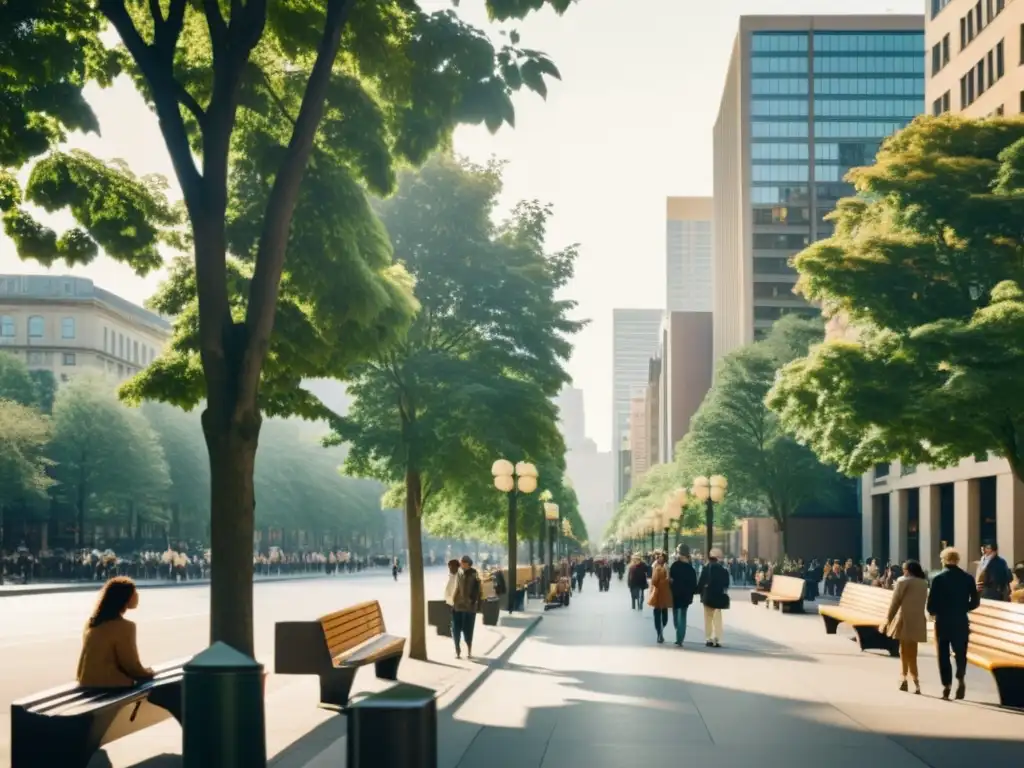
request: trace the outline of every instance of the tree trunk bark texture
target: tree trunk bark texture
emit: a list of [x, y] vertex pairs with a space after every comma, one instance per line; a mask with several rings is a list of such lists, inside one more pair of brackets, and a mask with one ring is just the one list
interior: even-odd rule
[[252, 554], [253, 550], [255, 502], [253, 476], [260, 424], [258, 413], [247, 423], [238, 423], [208, 409], [201, 416], [210, 459], [211, 495], [211, 549], [214, 555], [211, 565], [211, 614], [210, 635], [211, 643], [221, 641], [250, 656], [254, 654], [253, 629]]
[[410, 593], [410, 625], [409, 654], [411, 658], [423, 661], [427, 660], [424, 574], [423, 565], [422, 532], [420, 512], [422, 492], [422, 478], [418, 472], [410, 469], [406, 474], [406, 496], [405, 511], [408, 552], [407, 571], [409, 575]]

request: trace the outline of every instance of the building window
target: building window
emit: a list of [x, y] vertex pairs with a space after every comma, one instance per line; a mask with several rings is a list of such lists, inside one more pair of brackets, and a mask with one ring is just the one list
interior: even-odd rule
[[29, 365], [43, 365], [46, 361], [46, 353], [35, 351], [30, 351], [27, 355], [27, 361]]
[[74, 339], [76, 335], [76, 330], [75, 319], [70, 317], [64, 317], [61, 322], [61, 335], [62, 339]]
[[16, 325], [13, 317], [5, 315], [0, 318], [0, 337], [5, 338], [14, 338], [16, 334]]
[[123, 359], [125, 356], [125, 339], [123, 334], [118, 334], [118, 356]]
[[1004, 42], [1000, 40], [996, 47], [996, 78], [997, 80], [1003, 77], [1005, 72]]
[[942, 67], [948, 64], [950, 60], [950, 40], [948, 32], [943, 38], [942, 43]]
[[[952, 0], [931, 0], [931, 17], [933, 18], [945, 8]], [[1000, 3], [1004, 0], [998, 0]]]
[[985, 71], [985, 59], [983, 58], [976, 64], [977, 89], [977, 93], [979, 97], [984, 93], [986, 88]]
[[932, 48], [931, 74], [933, 76], [937, 74], [941, 68], [941, 43], [936, 43]]
[[139, 362], [139, 345], [138, 341], [133, 341], [133, 362]]
[[76, 366], [76, 357], [75, 353], [63, 353], [63, 365], [68, 366]]
[[942, 112], [946, 113], [950, 111], [950, 91], [947, 90], [942, 97]]
[[104, 327], [103, 332], [103, 349], [106, 353], [108, 350], [109, 333], [108, 328]]
[[150, 347], [149, 350], [149, 361], [151, 364], [155, 358], [155, 352], [154, 348]]
[[36, 339], [43, 338], [45, 327], [44, 318], [41, 316], [31, 316], [28, 320], [28, 334], [30, 339], [34, 338]]

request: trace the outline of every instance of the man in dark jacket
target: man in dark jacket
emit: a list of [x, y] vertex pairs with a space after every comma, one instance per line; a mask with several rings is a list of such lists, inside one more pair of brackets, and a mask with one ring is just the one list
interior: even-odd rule
[[721, 564], [722, 552], [716, 548], [708, 552], [708, 564], [702, 569], [697, 586], [703, 604], [706, 642], [707, 647], [720, 647], [723, 631], [722, 610], [730, 608], [730, 598], [728, 592], [730, 585], [729, 571]]
[[951, 547], [943, 550], [939, 555], [945, 570], [934, 577], [929, 592], [926, 609], [935, 620], [935, 630], [940, 677], [943, 687], [943, 698], [949, 700], [953, 675], [950, 660], [951, 650], [955, 658], [957, 684], [956, 699], [963, 699], [965, 695], [965, 680], [969, 631], [968, 614], [979, 606], [980, 600], [975, 580], [959, 567], [960, 553]]
[[690, 562], [689, 548], [682, 544], [677, 547], [677, 558], [670, 567], [669, 574], [673, 603], [673, 621], [676, 637], [675, 644], [681, 647], [685, 638], [687, 622], [687, 609], [691, 605], [696, 591], [697, 579], [696, 572]]
[[976, 581], [981, 597], [985, 599], [1004, 601], [1009, 601], [1010, 587], [1013, 577], [1012, 571], [1007, 563], [999, 554], [997, 543], [987, 543], [984, 549], [984, 555], [979, 565]]

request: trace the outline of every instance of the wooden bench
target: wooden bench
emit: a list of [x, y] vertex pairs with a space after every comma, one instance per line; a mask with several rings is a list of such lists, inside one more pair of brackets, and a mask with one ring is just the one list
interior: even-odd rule
[[850, 582], [845, 585], [840, 601], [837, 605], [820, 605], [818, 610], [823, 619], [827, 634], [836, 634], [838, 625], [842, 623], [850, 625], [856, 634], [861, 650], [884, 650], [894, 657], [899, 657], [899, 645], [897, 640], [889, 637], [879, 630], [880, 625], [886, 622], [893, 592], [885, 589]]
[[770, 588], [764, 595], [767, 607], [774, 607], [788, 613], [802, 613], [804, 609], [803, 604], [803, 599], [805, 588], [805, 582], [802, 578], [780, 575], [775, 575], [772, 580]]
[[104, 745], [173, 717], [181, 721], [181, 698], [184, 660], [155, 667], [156, 677], [131, 688], [107, 690], [84, 689], [75, 684], [52, 689], [14, 701], [11, 705], [11, 768], [85, 768], [95, 753]]
[[970, 634], [968, 649], [968, 661], [972, 664], [987, 670], [993, 675], [998, 689], [1001, 705], [1009, 707], [1024, 708], [1024, 605], [982, 599], [980, 607], [969, 614]]
[[370, 601], [347, 608], [312, 621], [280, 622], [275, 623], [275, 673], [292, 675], [317, 675], [320, 682], [320, 706], [329, 709], [343, 709], [348, 703], [350, 691], [358, 668], [373, 664], [378, 678], [396, 681], [406, 639], [386, 634], [384, 619], [378, 601]]

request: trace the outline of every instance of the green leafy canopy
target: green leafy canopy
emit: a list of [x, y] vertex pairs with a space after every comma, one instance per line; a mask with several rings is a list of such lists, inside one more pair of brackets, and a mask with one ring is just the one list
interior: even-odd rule
[[948, 116], [920, 119], [885, 142], [874, 165], [851, 173], [859, 195], [841, 202], [835, 215], [836, 235], [807, 249], [794, 260], [801, 275], [798, 290], [848, 321], [853, 331], [822, 345], [784, 368], [768, 400], [787, 428], [825, 460], [852, 474], [864, 472], [875, 464], [900, 459], [907, 465], [951, 466], [964, 457], [992, 451], [1007, 458], [1017, 477], [1024, 476], [1024, 406], [1019, 405], [1019, 383], [1024, 375], [1024, 239], [1020, 225], [1024, 218], [1024, 120], [1014, 119], [975, 120]]

